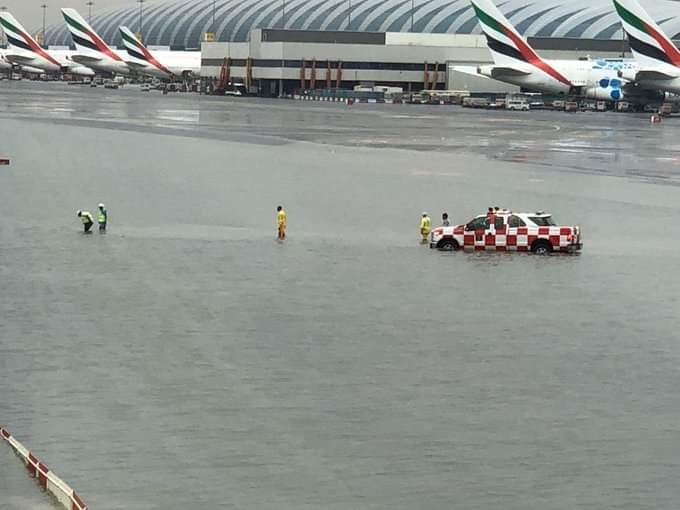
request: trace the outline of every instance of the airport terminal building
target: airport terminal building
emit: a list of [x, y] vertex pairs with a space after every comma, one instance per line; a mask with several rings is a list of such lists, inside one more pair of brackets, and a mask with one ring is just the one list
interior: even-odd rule
[[[277, 94], [299, 86], [303, 76], [310, 80], [313, 67], [319, 82], [327, 81], [329, 67], [331, 81], [346, 87], [361, 83], [393, 84], [416, 90], [422, 88], [425, 82], [437, 87], [450, 89], [499, 88], [499, 83], [478, 79], [452, 70], [457, 66], [475, 66], [492, 62], [472, 7], [467, 0], [160, 0], [142, 4], [100, 13], [92, 17], [92, 25], [106, 42], [120, 46], [119, 26], [124, 25], [140, 32], [148, 45], [202, 51], [203, 75], [218, 76], [226, 57], [229, 61], [231, 77], [250, 75], [264, 95]], [[530, 41], [542, 56], [549, 58], [595, 58], [629, 56], [620, 23], [610, 0], [508, 0], [497, 4], [502, 12]], [[655, 0], [648, 9], [668, 34], [680, 34], [680, 3], [668, 0]], [[46, 31], [49, 44], [62, 46], [72, 44], [66, 26], [56, 25]], [[209, 38], [215, 42], [205, 42], [207, 33]]]

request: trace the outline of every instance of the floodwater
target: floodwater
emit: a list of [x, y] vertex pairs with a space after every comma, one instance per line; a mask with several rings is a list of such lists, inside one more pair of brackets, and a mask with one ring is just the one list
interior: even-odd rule
[[[0, 173], [0, 422], [79, 492], [92, 509], [181, 509], [191, 507], [238, 509], [455, 509], [467, 510], [676, 509], [680, 500], [680, 319], [680, 235], [680, 120], [651, 125], [645, 115], [475, 112], [449, 107], [311, 104], [288, 101], [163, 96], [158, 93], [0, 82], [0, 152], [13, 160]], [[558, 221], [582, 226], [586, 247], [578, 257], [439, 253], [417, 244], [420, 211], [437, 216], [444, 210], [461, 223], [490, 205], [552, 212]], [[0, 444], [0, 506], [10, 509], [41, 508], [46, 498], [23, 474], [20, 462]], [[95, 208], [101, 200], [109, 208], [110, 228], [107, 234], [82, 235], [75, 210]], [[275, 205], [282, 203], [289, 213], [289, 239], [281, 244], [274, 240]]]

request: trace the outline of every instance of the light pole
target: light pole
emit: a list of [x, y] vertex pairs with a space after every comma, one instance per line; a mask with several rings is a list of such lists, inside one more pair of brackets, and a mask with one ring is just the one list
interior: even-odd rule
[[88, 7], [88, 23], [92, 24], [91, 23], [92, 13], [92, 7], [94, 4], [95, 3], [91, 0], [86, 3], [86, 4]]
[[46, 27], [46, 11], [47, 5], [43, 3], [41, 6], [43, 12], [42, 29], [41, 44], [44, 48], [45, 47], [46, 39], [45, 35]]
[[348, 25], [347, 29], [350, 30], [351, 26], [351, 11], [352, 7], [351, 0], [348, 0]]
[[143, 8], [144, 0], [137, 0], [140, 5], [139, 16], [139, 28], [138, 30], [139, 36], [142, 42], [143, 42], [142, 28], [143, 20]]

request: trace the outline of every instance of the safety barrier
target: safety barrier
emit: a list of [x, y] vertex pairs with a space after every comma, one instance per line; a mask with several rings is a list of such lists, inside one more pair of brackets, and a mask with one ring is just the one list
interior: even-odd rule
[[14, 451], [24, 462], [29, 472], [33, 477], [38, 478], [39, 485], [55, 497], [58, 502], [65, 508], [69, 510], [87, 510], [87, 506], [75, 492], [71, 487], [49, 470], [46, 464], [42, 463], [4, 428], [0, 428], [0, 435], [11, 447]]

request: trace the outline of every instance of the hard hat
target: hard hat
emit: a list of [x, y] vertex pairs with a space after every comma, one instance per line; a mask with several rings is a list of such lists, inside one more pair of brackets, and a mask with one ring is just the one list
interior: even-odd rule
[[98, 207], [103, 209], [105, 207], [103, 203], [99, 203], [98, 206]]
[[422, 215], [422, 216], [426, 216], [429, 214], [427, 212], [423, 212]]
[[82, 211], [80, 210], [77, 211], [77, 216], [81, 216], [82, 215]]

